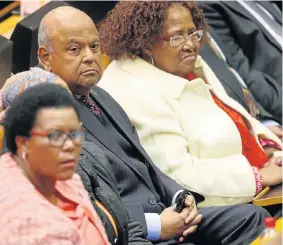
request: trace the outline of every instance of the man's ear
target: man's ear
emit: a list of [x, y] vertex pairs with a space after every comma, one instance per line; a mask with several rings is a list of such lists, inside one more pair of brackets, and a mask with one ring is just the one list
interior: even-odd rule
[[52, 72], [51, 64], [50, 59], [51, 53], [49, 52], [45, 46], [40, 46], [38, 49], [38, 56], [40, 64], [43, 66], [44, 70], [51, 72]]

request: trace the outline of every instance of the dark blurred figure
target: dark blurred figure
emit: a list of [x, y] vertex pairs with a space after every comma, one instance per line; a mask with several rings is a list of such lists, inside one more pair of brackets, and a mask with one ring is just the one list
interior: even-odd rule
[[282, 29], [281, 11], [277, 6], [267, 1], [215, 1], [211, 2], [198, 2], [203, 9], [208, 23], [212, 28], [221, 40], [223, 45], [218, 44], [225, 55], [230, 66], [237, 71], [257, 101], [270, 113], [279, 121], [282, 122], [282, 47], [283, 40], [282, 37]]
[[12, 2], [8, 1], [0, 1], [0, 10], [7, 6], [7, 5]]
[[107, 13], [112, 9], [114, 8], [118, 1], [65, 1], [65, 2], [78, 9], [79, 9], [89, 15], [95, 24], [98, 24], [102, 19], [106, 17]]

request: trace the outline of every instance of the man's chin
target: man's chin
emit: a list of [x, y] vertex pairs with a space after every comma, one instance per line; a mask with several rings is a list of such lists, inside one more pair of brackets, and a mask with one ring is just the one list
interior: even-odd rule
[[82, 76], [79, 77], [79, 84], [83, 85], [84, 86], [94, 87], [98, 82], [100, 79], [102, 77], [97, 74], [94, 75]]
[[93, 88], [96, 86], [88, 87], [83, 87], [79, 86], [81, 87], [76, 87], [72, 93], [76, 95], [89, 95], [92, 89]]
[[77, 84], [76, 85], [72, 90], [72, 93], [78, 95], [88, 95], [91, 91], [96, 86], [97, 82], [93, 81], [87, 81], [89, 82], [84, 81], [82, 82], [81, 82]]

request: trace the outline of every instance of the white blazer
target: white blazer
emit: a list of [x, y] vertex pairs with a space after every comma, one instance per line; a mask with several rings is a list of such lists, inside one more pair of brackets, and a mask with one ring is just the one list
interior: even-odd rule
[[138, 57], [134, 60], [113, 61], [105, 71], [98, 85], [110, 93], [126, 112], [137, 131], [143, 146], [156, 165], [166, 174], [185, 187], [204, 195], [207, 199], [201, 206], [225, 205], [249, 202], [253, 199], [256, 191], [255, 179], [250, 164], [242, 154], [242, 146], [240, 134], [236, 126], [230, 117], [214, 103], [210, 90], [223, 102], [241, 114], [256, 137], [261, 134], [266, 138], [271, 139], [282, 146], [280, 140], [269, 130], [258, 121], [250, 116], [248, 112], [239, 104], [228, 96], [218, 79], [202, 58], [198, 57], [196, 64], [196, 69], [203, 69], [208, 85], [200, 78], [190, 81], [165, 72]]

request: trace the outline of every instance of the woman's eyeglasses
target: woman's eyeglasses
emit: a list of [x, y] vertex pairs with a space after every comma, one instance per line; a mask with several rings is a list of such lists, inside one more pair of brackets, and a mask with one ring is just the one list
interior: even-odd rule
[[203, 36], [203, 30], [198, 30], [192, 33], [188, 36], [181, 35], [177, 36], [169, 37], [163, 37], [164, 40], [168, 42], [169, 42], [172, 47], [177, 47], [183, 45], [189, 40], [194, 43], [196, 43], [200, 42]]
[[68, 138], [72, 141], [74, 145], [79, 146], [83, 144], [85, 136], [85, 132], [81, 129], [79, 130], [74, 130], [68, 133], [67, 133], [60, 131], [56, 131], [51, 133], [41, 132], [31, 131], [30, 135], [42, 137], [46, 137], [50, 140], [49, 141], [50, 146], [55, 147], [62, 147]]

